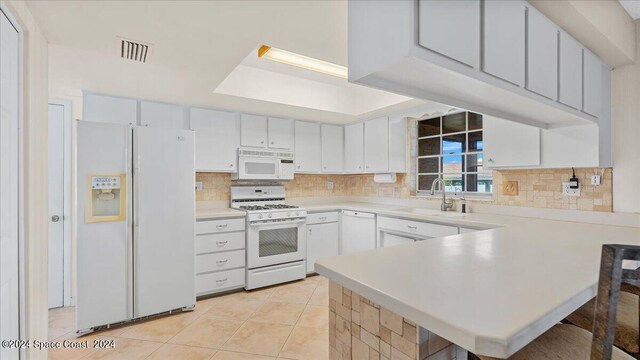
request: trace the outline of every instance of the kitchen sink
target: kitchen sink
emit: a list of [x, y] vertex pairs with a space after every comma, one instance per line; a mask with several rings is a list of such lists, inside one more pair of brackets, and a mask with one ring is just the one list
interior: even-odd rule
[[466, 214], [455, 212], [445, 212], [433, 209], [417, 208], [403, 208], [395, 210], [397, 211], [404, 212], [421, 215], [430, 216], [435, 216], [451, 218], [464, 217]]

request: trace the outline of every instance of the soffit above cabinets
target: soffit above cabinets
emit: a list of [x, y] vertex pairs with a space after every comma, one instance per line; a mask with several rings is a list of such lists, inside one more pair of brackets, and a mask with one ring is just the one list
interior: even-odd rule
[[619, 1], [622, 6], [631, 17], [635, 20], [636, 20], [640, 19], [640, 2], [636, 0], [619, 0]]

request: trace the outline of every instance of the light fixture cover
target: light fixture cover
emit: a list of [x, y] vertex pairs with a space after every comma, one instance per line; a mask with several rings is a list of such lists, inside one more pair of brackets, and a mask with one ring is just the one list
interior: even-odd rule
[[280, 49], [264, 45], [262, 45], [258, 50], [258, 57], [278, 62], [311, 70], [346, 79], [348, 76], [348, 70], [346, 67], [321, 60], [294, 53]]

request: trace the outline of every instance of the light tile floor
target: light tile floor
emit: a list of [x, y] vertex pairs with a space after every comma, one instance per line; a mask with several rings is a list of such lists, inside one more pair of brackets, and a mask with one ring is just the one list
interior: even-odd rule
[[[75, 333], [75, 309], [71, 307], [49, 310], [49, 339], [58, 341], [69, 340], [75, 343], [88, 342], [88, 348], [80, 349], [61, 348], [49, 350], [49, 359], [172, 359], [199, 360], [210, 359], [215, 360], [328, 359], [328, 280], [320, 276], [312, 276], [304, 280], [249, 292], [239, 292], [198, 301], [194, 311], [169, 316], [97, 332], [78, 338]], [[115, 349], [92, 349], [93, 341], [98, 339], [115, 340]]]

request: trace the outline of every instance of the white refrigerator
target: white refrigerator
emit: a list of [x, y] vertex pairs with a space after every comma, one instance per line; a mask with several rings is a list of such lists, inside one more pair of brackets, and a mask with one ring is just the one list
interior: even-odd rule
[[80, 334], [98, 327], [178, 309], [188, 309], [195, 307], [194, 271], [195, 183], [194, 160], [194, 136], [192, 131], [83, 121], [77, 122], [77, 286], [76, 329]]

